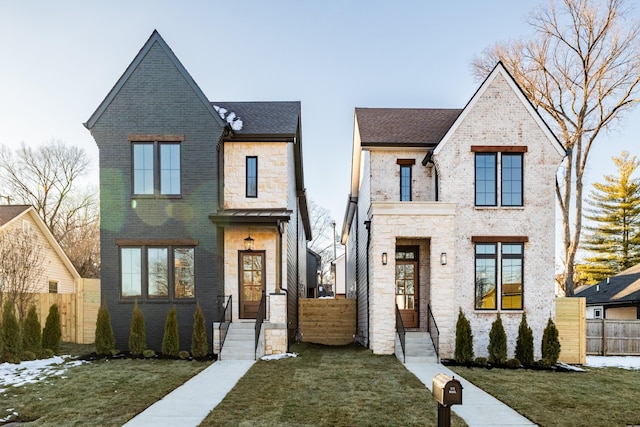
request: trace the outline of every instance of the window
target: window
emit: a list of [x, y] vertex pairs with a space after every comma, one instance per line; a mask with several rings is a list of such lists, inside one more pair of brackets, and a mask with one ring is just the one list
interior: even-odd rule
[[170, 246], [156, 247], [151, 246], [147, 247], [143, 246], [134, 248], [126, 247], [121, 248], [121, 297], [126, 298], [135, 297], [152, 300], [157, 299], [186, 299], [195, 297], [194, 262], [194, 247], [174, 247]]
[[172, 142], [134, 142], [132, 145], [133, 159], [133, 195], [155, 195], [170, 196], [181, 195], [181, 155], [180, 151], [181, 147], [180, 143]]
[[49, 293], [58, 293], [58, 282], [53, 280], [49, 280], [48, 284], [49, 286]]
[[411, 201], [411, 166], [407, 165], [400, 165], [400, 201]]
[[258, 196], [258, 160], [256, 156], [246, 156], [246, 197], [254, 198]]
[[[500, 308], [504, 310], [523, 310], [523, 243], [499, 243], [475, 243], [475, 308], [481, 310], [494, 310]], [[500, 261], [500, 269], [498, 277], [498, 257]], [[501, 298], [498, 300], [498, 293]], [[497, 306], [500, 301], [500, 307]]]
[[[496, 147], [472, 146], [472, 150], [475, 154], [475, 206], [523, 206], [523, 153], [527, 151], [527, 147], [514, 146], [504, 147]], [[498, 182], [500, 182], [500, 200], [498, 200]], [[498, 179], [498, 171], [500, 176]]]

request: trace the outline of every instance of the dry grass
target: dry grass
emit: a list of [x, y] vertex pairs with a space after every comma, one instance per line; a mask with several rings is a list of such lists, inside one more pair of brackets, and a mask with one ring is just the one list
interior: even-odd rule
[[[437, 425], [437, 404], [428, 389], [393, 356], [377, 356], [359, 346], [331, 347], [307, 344], [292, 345], [292, 351], [299, 353], [299, 357], [273, 361], [258, 361], [218, 406], [210, 414], [200, 426], [418, 426]], [[453, 426], [465, 425], [463, 421], [452, 414]]]
[[512, 370], [450, 367], [462, 377], [493, 395], [536, 423], [541, 426], [582, 426], [599, 427], [640, 425], [640, 370], [633, 371], [616, 368], [589, 368], [587, 373], [520, 370]]

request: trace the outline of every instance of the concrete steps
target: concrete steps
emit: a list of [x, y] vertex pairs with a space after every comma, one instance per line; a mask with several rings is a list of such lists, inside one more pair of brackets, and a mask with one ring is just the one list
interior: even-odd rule
[[255, 360], [255, 322], [232, 322], [229, 326], [220, 357], [221, 360]]
[[406, 355], [403, 357], [400, 342], [398, 337], [396, 334], [396, 357], [400, 360], [406, 363], [438, 363], [438, 360], [436, 352], [428, 332], [414, 331], [406, 331], [405, 346]]

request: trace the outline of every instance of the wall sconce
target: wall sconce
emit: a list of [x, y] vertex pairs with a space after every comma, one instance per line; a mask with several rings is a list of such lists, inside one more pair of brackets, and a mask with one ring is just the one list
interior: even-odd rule
[[382, 254], [382, 263], [383, 265], [387, 265], [387, 254], [388, 253], [384, 252]]
[[250, 251], [252, 251], [254, 246], [254, 239], [250, 238], [250, 233], [248, 237], [244, 239], [244, 244], [245, 250]]
[[442, 252], [440, 256], [440, 259], [441, 265], [446, 265], [447, 263], [447, 256], [446, 252]]

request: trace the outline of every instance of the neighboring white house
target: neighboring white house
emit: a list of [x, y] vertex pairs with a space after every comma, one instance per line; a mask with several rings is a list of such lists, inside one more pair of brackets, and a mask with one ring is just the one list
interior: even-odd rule
[[360, 108], [355, 109], [350, 195], [342, 231], [342, 243], [346, 245], [346, 285], [348, 298], [358, 298], [358, 340], [378, 354], [391, 354], [395, 352], [396, 304], [406, 329], [426, 331], [434, 319], [439, 331], [439, 354], [445, 358], [454, 357], [455, 326], [460, 308], [471, 322], [476, 356], [486, 356], [491, 324], [500, 312], [507, 335], [509, 356], [513, 357], [520, 316], [525, 312], [536, 341], [535, 350], [539, 357], [542, 333], [547, 321], [554, 312], [555, 174], [566, 152], [501, 63], [499, 63], [463, 109], [406, 109]]

